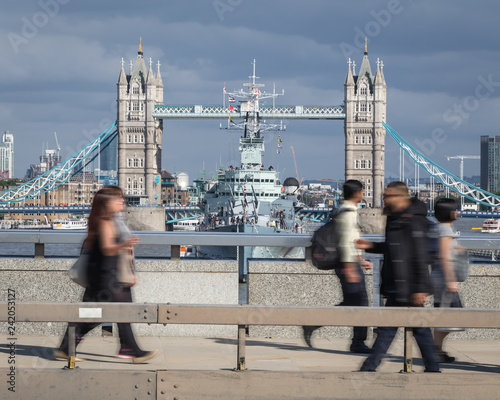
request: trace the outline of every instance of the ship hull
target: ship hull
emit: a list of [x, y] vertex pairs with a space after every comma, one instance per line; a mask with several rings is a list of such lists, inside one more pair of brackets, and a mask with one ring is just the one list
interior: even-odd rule
[[[248, 258], [263, 259], [271, 259], [286, 258], [301, 259], [305, 257], [305, 249], [296, 247], [251, 246], [248, 246], [249, 250], [248, 254]], [[238, 259], [238, 247], [234, 246], [197, 246], [197, 257], [213, 259]], [[209, 231], [218, 232], [250, 233], [268, 233], [281, 234], [275, 228], [263, 226], [258, 226], [246, 224], [234, 225], [218, 227]]]

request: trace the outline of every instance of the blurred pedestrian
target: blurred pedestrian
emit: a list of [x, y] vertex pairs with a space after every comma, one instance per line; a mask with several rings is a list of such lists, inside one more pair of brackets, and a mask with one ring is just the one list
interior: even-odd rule
[[[385, 232], [385, 241], [381, 243], [374, 243], [364, 239], [358, 239], [357, 244], [358, 248], [371, 252], [384, 254], [384, 261], [381, 271], [381, 293], [386, 299], [385, 307], [422, 307], [432, 289], [429, 277], [428, 262], [428, 230], [427, 209], [424, 203], [416, 198], [410, 198], [407, 186], [402, 182], [391, 182], [384, 191], [384, 211], [387, 216]], [[360, 371], [375, 371], [380, 364], [382, 358], [387, 352], [397, 332], [398, 327], [379, 327], [377, 337], [372, 347], [372, 352], [366, 359], [361, 367]], [[430, 328], [413, 328], [413, 333], [422, 355], [425, 367], [425, 372], [439, 372], [439, 366], [437, 362]]]
[[[364, 272], [361, 267], [368, 268], [372, 267], [370, 263], [362, 259], [362, 251], [356, 248], [355, 241], [360, 238], [360, 230], [358, 222], [358, 208], [363, 196], [363, 187], [361, 182], [357, 180], [348, 180], [343, 184], [344, 201], [334, 217], [339, 235], [338, 249], [340, 254], [340, 265], [334, 270], [340, 281], [343, 295], [343, 301], [338, 305], [343, 306], [368, 306], [368, 299], [366, 289]], [[350, 351], [356, 353], [369, 354], [372, 350], [364, 343], [367, 338], [367, 327], [354, 327], [352, 341], [350, 347]], [[311, 341], [311, 337], [314, 331], [320, 327], [317, 326], [303, 326], [304, 339], [309, 347], [313, 347]]]
[[[88, 285], [83, 296], [83, 302], [132, 302], [131, 288], [119, 282], [117, 276], [118, 256], [121, 251], [131, 251], [138, 242], [138, 237], [129, 235], [131, 234], [118, 217], [124, 206], [123, 191], [117, 186], [106, 186], [98, 191], [94, 197], [88, 223], [88, 234], [84, 243], [84, 250], [90, 253], [90, 261], [88, 269]], [[117, 323], [120, 341], [120, 348], [117, 356], [121, 358], [131, 358], [134, 363], [142, 363], [157, 355], [158, 350], [150, 351], [143, 351], [136, 342], [130, 323]], [[76, 346], [80, 343], [84, 335], [100, 324], [96, 323], [77, 323], [76, 328]], [[55, 358], [68, 360], [69, 339], [67, 330], [60, 346], [54, 353]]]
[[[458, 205], [455, 199], [448, 198], [441, 198], [436, 203], [434, 208], [435, 212], [435, 218], [439, 221], [438, 230], [439, 237], [438, 256], [437, 261], [433, 263], [431, 275], [431, 280], [434, 287], [434, 307], [444, 307], [463, 308], [458, 291], [458, 286], [455, 274], [454, 263], [459, 247], [456, 238], [456, 234], [452, 228], [452, 224], [457, 218], [457, 213]], [[460, 331], [464, 328], [434, 328], [434, 343], [436, 351], [437, 359], [439, 363], [449, 363], [455, 361], [455, 357], [450, 356], [443, 349], [443, 342], [446, 336], [452, 331]]]

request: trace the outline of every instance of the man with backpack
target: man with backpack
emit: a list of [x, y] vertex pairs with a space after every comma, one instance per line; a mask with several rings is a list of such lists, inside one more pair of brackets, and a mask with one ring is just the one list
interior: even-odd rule
[[[381, 271], [381, 293], [387, 299], [385, 306], [392, 307], [423, 307], [427, 296], [432, 290], [429, 277], [428, 232], [427, 208], [424, 203], [416, 198], [410, 198], [407, 186], [402, 182], [391, 182], [384, 191], [384, 212], [387, 216], [385, 232], [385, 241], [380, 243], [369, 242], [365, 239], [357, 240], [357, 247], [373, 253], [384, 253], [384, 261]], [[372, 347], [372, 352], [363, 363], [360, 371], [375, 371], [380, 364], [382, 358], [387, 352], [397, 332], [397, 327], [379, 327], [377, 337]], [[425, 372], [439, 372], [439, 365], [436, 360], [432, 336], [430, 328], [413, 328], [413, 333], [422, 355], [425, 366]]]
[[[363, 188], [362, 183], [357, 180], [349, 180], [344, 183], [343, 187], [344, 201], [337, 213], [332, 216], [335, 220], [335, 228], [337, 232], [338, 241], [337, 248], [339, 255], [339, 264], [324, 269], [335, 269], [336, 274], [340, 280], [343, 296], [343, 301], [338, 305], [345, 306], [368, 306], [368, 299], [366, 290], [364, 273], [361, 266], [368, 268], [372, 265], [361, 258], [362, 251], [356, 248], [355, 241], [360, 238], [360, 231], [358, 223], [358, 207], [363, 197]], [[367, 337], [367, 327], [353, 327], [353, 338], [350, 347], [350, 351], [356, 353], [368, 354], [372, 351], [364, 342]], [[309, 347], [313, 347], [311, 341], [312, 332], [320, 327], [317, 326], [303, 326], [304, 339]]]

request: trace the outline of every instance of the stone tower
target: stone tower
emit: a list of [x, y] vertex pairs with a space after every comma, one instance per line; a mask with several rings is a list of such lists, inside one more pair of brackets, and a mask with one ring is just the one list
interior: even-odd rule
[[364, 55], [358, 76], [355, 71], [355, 63], [350, 60], [344, 88], [345, 122], [344, 126], [345, 136], [345, 179], [356, 179], [362, 182], [364, 186], [364, 202], [367, 207], [381, 207], [384, 184], [385, 130], [381, 123], [386, 121], [386, 85], [383, 70], [383, 63], [377, 60], [377, 69], [374, 77], [371, 73], [366, 44]]
[[163, 104], [163, 84], [160, 72], [160, 63], [158, 62], [156, 75], [152, 69], [152, 61], [149, 59], [149, 69], [146, 68], [141, 45], [134, 65], [131, 60], [129, 74], [125, 74], [123, 58], [117, 86], [118, 164], [118, 184], [123, 189], [127, 201], [133, 204], [154, 205], [160, 202], [161, 192], [161, 140], [163, 128], [162, 120], [153, 118], [154, 106]]

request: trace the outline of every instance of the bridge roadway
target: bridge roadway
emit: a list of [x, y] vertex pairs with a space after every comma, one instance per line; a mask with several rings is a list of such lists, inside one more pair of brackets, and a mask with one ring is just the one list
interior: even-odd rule
[[355, 372], [365, 356], [348, 352], [349, 341], [345, 339], [313, 339], [314, 349], [307, 348], [301, 339], [250, 338], [246, 340], [247, 371], [233, 371], [236, 354], [235, 338], [220, 339], [192, 337], [139, 337], [140, 345], [146, 349], [160, 349], [159, 356], [144, 364], [136, 364], [114, 357], [119, 345], [118, 338], [91, 336], [86, 338], [79, 347], [78, 356], [84, 359], [76, 370], [64, 370], [65, 362], [52, 359], [52, 351], [59, 343], [60, 338], [52, 336], [17, 336], [16, 341], [16, 393], [7, 392], [8, 357], [10, 353], [8, 336], [0, 334], [0, 373], [4, 378], [0, 387], [2, 399], [99, 399], [103, 398], [138, 399], [295, 399], [498, 399], [500, 386], [500, 340], [449, 340], [446, 344], [451, 354], [457, 357], [457, 362], [442, 365], [442, 374], [422, 374], [423, 368], [420, 357], [414, 360], [414, 374], [399, 373], [403, 360], [403, 342], [397, 339], [390, 350], [387, 358], [376, 373]]
[[[275, 338], [264, 335], [243, 336], [245, 371], [235, 371], [236, 361], [241, 358], [240, 346], [241, 336], [204, 337], [150, 336], [138, 337], [144, 349], [160, 349], [159, 355], [145, 365], [139, 365], [114, 357], [118, 347], [117, 337], [88, 336], [77, 351], [84, 360], [76, 370], [63, 370], [64, 362], [54, 360], [51, 354], [61, 338], [54, 336], [7, 336], [7, 325], [0, 322], [0, 375], [4, 377], [0, 386], [1, 399], [98, 399], [102, 398], [137, 399], [333, 399], [499, 399], [500, 339], [457, 340], [452, 338], [446, 341], [447, 350], [458, 359], [455, 363], [442, 365], [443, 374], [424, 374], [418, 350], [409, 348], [415, 354], [412, 373], [400, 373], [408, 351], [401, 340], [397, 340], [390, 350], [387, 358], [376, 373], [356, 372], [364, 356], [348, 352], [348, 340], [336, 338], [313, 338], [314, 349], [307, 348], [300, 338]], [[209, 323], [289, 325], [324, 325], [328, 321], [339, 326], [384, 326], [383, 322], [403, 326], [420, 321], [431, 326], [472, 326], [489, 329], [500, 329], [500, 318], [494, 309], [479, 318], [484, 308], [442, 311], [411, 309], [412, 313], [421, 312], [430, 318], [418, 319], [400, 314], [400, 310], [376, 309], [344, 310], [340, 307], [318, 308], [314, 311], [297, 309], [295, 320], [288, 319], [292, 310], [264, 311], [256, 321], [254, 314], [248, 314], [245, 320], [234, 319], [246, 309], [236, 304], [212, 313], [193, 310], [187, 316], [170, 305], [146, 306], [142, 302], [131, 305], [142, 308], [139, 313], [127, 313], [127, 319], [134, 322], [180, 324]], [[309, 246], [309, 235], [255, 235], [245, 234], [229, 236], [160, 233], [141, 233], [141, 242], [174, 246], [185, 243], [214, 245], [222, 240], [226, 245], [262, 245], [271, 241], [273, 245]], [[39, 246], [51, 243], [81, 243], [83, 233], [59, 234], [52, 232], [17, 232], [1, 231], [0, 242], [32, 242]], [[37, 321], [39, 329], [51, 321], [70, 321], [52, 304], [38, 303], [44, 312], [20, 301], [16, 306], [17, 325], [21, 326], [23, 321]], [[498, 248], [498, 242], [492, 239], [459, 238], [466, 247]], [[485, 281], [495, 282], [495, 276], [479, 277], [481, 297], [490, 294]], [[25, 295], [40, 283], [32, 281], [31, 287], [18, 286], [18, 292]], [[0, 305], [0, 321], [7, 321], [7, 302]], [[17, 269], [6, 264], [3, 276], [11, 276]], [[15, 392], [9, 392], [12, 370], [14, 365]], [[76, 307], [76, 303], [63, 303], [57, 305]], [[103, 312], [102, 320], [114, 321]], [[493, 299], [485, 307], [497, 307]], [[4, 280], [4, 293], [11, 282]], [[55, 270], [52, 281], [62, 273]], [[43, 251], [37, 255], [42, 263]], [[16, 364], [9, 363], [13, 356]]]

